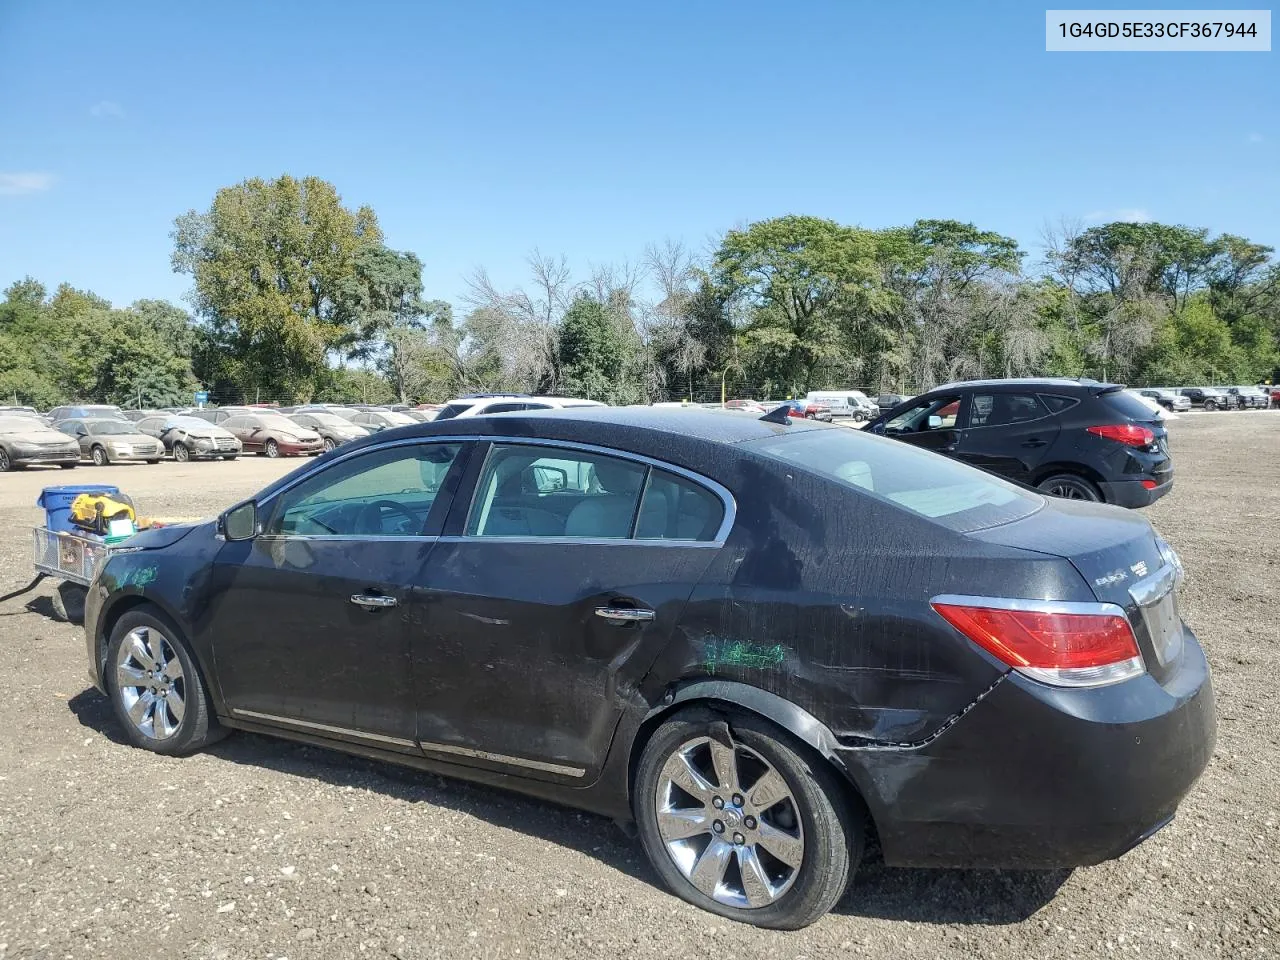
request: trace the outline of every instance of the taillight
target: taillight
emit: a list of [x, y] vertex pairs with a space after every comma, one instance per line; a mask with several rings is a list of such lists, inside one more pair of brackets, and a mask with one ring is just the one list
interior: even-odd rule
[[1133, 630], [1121, 607], [1113, 604], [994, 599], [975, 597], [941, 596], [930, 602], [935, 611], [962, 634], [1017, 671], [1042, 682], [1063, 686], [1096, 686], [1118, 682], [1141, 674], [1146, 671]]
[[1135, 424], [1116, 424], [1091, 426], [1087, 428], [1087, 432], [1134, 447], [1145, 447], [1153, 445], [1155, 441], [1154, 432], [1149, 428]]

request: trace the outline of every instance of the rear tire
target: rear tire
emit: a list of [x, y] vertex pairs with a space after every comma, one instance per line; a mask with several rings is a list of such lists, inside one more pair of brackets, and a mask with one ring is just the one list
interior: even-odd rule
[[237, 459], [237, 455], [233, 454], [231, 455], [225, 455], [221, 458], [227, 461], [233, 461]]
[[[114, 626], [107, 649], [104, 684], [115, 714], [130, 742], [135, 746], [166, 755], [187, 755], [222, 738], [228, 731], [218, 724], [203, 681], [182, 633], [160, 610], [148, 604], [127, 611]], [[168, 687], [165, 698], [152, 693], [150, 687]], [[156, 667], [159, 676], [152, 676], [149, 667]]]
[[[835, 771], [787, 733], [759, 717], [747, 714], [722, 715], [707, 708], [679, 711], [660, 726], [647, 743], [637, 769], [634, 811], [643, 845], [656, 871], [672, 891], [695, 906], [737, 921], [774, 929], [799, 929], [819, 919], [839, 901], [862, 854], [864, 839], [862, 812], [851, 810]], [[713, 765], [693, 778], [671, 773], [682, 769], [681, 756], [707, 759]], [[715, 756], [727, 738], [733, 749], [719, 755], [733, 757], [730, 777], [716, 773]]]
[[1217, 403], [1212, 400], [1206, 400], [1204, 404], [1204, 408], [1206, 412], [1212, 412], [1217, 410]]
[[58, 465], [65, 470], [75, 469], [79, 465], [75, 463], [63, 463]]
[[1104, 500], [1100, 489], [1088, 479], [1072, 474], [1058, 474], [1046, 478], [1037, 485], [1038, 489], [1048, 495], [1066, 499], [1096, 502], [1103, 502]]

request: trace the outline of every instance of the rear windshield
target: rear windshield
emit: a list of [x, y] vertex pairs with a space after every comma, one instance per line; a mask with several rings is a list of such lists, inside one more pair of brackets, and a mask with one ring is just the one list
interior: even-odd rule
[[1139, 421], [1148, 422], [1158, 418], [1156, 411], [1141, 398], [1125, 391], [1116, 391], [1102, 394], [1099, 398], [1109, 409], [1129, 419]]
[[897, 440], [874, 437], [842, 428], [809, 430], [747, 442], [742, 447], [835, 481], [960, 532], [970, 531], [1007, 523], [1036, 512], [1044, 502], [1040, 496], [977, 469]]

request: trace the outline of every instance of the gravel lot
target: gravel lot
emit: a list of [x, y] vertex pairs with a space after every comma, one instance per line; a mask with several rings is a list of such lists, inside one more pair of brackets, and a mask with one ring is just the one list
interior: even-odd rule
[[[193, 958], [428, 957], [863, 957], [1274, 956], [1280, 952], [1280, 658], [1280, 482], [1280, 412], [1185, 416], [1171, 426], [1178, 488], [1147, 512], [1188, 566], [1182, 611], [1207, 647], [1219, 698], [1219, 739], [1215, 759], [1171, 826], [1119, 861], [1069, 874], [901, 871], [865, 864], [837, 911], [805, 931], [785, 935], [736, 925], [689, 907], [660, 889], [638, 846], [607, 821], [508, 794], [242, 733], [191, 759], [167, 759], [125, 746], [103, 699], [87, 685], [82, 631], [49, 619], [49, 586], [0, 606], [0, 824], [0, 957], [189, 957]], [[29, 527], [42, 518], [34, 499], [45, 484], [108, 480], [133, 495], [144, 514], [198, 516], [212, 513], [295, 465], [249, 457], [235, 462], [37, 471], [0, 476], [0, 593], [30, 579]]]

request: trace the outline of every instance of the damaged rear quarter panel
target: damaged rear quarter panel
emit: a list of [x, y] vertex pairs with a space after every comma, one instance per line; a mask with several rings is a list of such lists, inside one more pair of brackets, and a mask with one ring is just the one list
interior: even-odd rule
[[1008, 546], [985, 543], [832, 482], [754, 458], [743, 458], [730, 486], [739, 495], [739, 514], [731, 537], [694, 591], [672, 639], [646, 680], [646, 698], [657, 703], [672, 688], [707, 678], [743, 682], [782, 697], [818, 718], [842, 744], [852, 745], [913, 743], [928, 738], [990, 688], [1007, 669], [944, 623], [929, 607], [929, 598], [944, 593], [1092, 600], [1080, 575], [1063, 559]]

